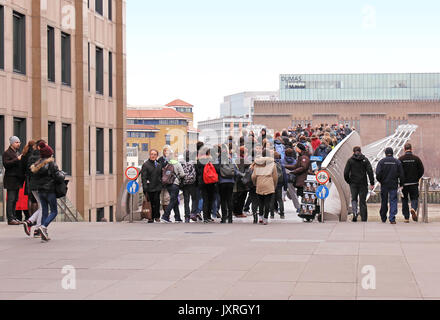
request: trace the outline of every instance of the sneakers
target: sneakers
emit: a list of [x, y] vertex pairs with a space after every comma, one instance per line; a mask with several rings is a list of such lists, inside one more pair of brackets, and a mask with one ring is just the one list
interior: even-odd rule
[[268, 219], [263, 219], [263, 225], [268, 225]]
[[418, 222], [418, 218], [415, 210], [413, 209], [411, 209], [411, 212], [412, 218], [414, 222]]
[[162, 218], [161, 221], [161, 222], [169, 224], [172, 223], [169, 219]]
[[179, 219], [175, 220], [175, 223], [183, 223], [183, 220]]
[[410, 220], [409, 219], [405, 219], [404, 223], [409, 224], [410, 222]]
[[391, 221], [390, 224], [392, 225], [396, 225], [397, 224], [396, 221]]
[[151, 219], [150, 220], [149, 219], [147, 223], [150, 224], [155, 222], [153, 221], [155, 220]]
[[193, 214], [191, 214], [190, 219], [195, 222], [197, 222], [198, 218], [197, 215]]
[[285, 219], [285, 215], [281, 215], [280, 217], [283, 221]]
[[185, 223], [187, 223], [185, 224], [190, 223], [191, 219], [189, 218], [185, 218]]
[[271, 220], [272, 219], [275, 219], [275, 215], [270, 215]]
[[31, 236], [31, 231], [32, 223], [29, 221], [25, 220], [23, 224], [24, 230], [27, 236]]
[[41, 238], [42, 240], [48, 242], [46, 241], [50, 241], [49, 234], [48, 236], [47, 228], [42, 226], [39, 229], [39, 230], [41, 234]]
[[264, 220], [262, 216], [260, 216], [259, 220], [259, 224], [263, 224]]
[[38, 229], [34, 231], [34, 233], [33, 237], [36, 238], [41, 238], [41, 234], [39, 230], [40, 229]]

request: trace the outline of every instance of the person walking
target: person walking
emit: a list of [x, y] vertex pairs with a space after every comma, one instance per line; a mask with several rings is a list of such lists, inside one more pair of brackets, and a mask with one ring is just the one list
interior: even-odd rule
[[178, 161], [174, 159], [174, 154], [170, 152], [169, 159], [167, 165], [163, 168], [162, 173], [162, 183], [166, 188], [168, 192], [170, 199], [168, 206], [166, 208], [161, 220], [166, 223], [171, 223], [170, 218], [171, 211], [173, 210], [174, 214], [175, 222], [179, 223], [183, 222], [180, 215], [179, 202], [178, 196], [179, 196], [180, 185], [182, 181], [185, 176], [182, 166]]
[[[197, 175], [194, 162], [190, 158], [190, 152], [191, 151], [187, 150], [181, 164], [185, 175], [183, 179], [181, 187], [182, 187], [184, 200], [185, 219], [185, 223], [190, 223], [190, 219], [197, 221], [198, 198], [197, 195], [197, 184], [196, 186], [197, 179]], [[191, 209], [190, 206], [190, 200], [191, 202]]]
[[17, 220], [15, 212], [16, 204], [18, 200], [19, 195], [19, 191], [22, 186], [24, 181], [24, 177], [21, 160], [22, 156], [19, 151], [21, 143], [19, 137], [14, 136], [9, 139], [10, 145], [8, 149], [3, 153], [3, 165], [5, 169], [4, 182], [4, 187], [7, 191], [7, 198], [6, 211], [7, 215], [8, 225], [21, 225], [21, 223]]
[[256, 188], [256, 192], [258, 196], [260, 209], [259, 212], [259, 223], [262, 224], [267, 225], [268, 223], [269, 214], [273, 205], [275, 192], [278, 181], [278, 175], [276, 166], [274, 160], [273, 156], [271, 157], [269, 151], [263, 149], [262, 156], [256, 159], [252, 166], [253, 168], [252, 180]]
[[[59, 169], [53, 157], [53, 149], [47, 145], [40, 149], [40, 159], [31, 166], [31, 170], [38, 180], [38, 194], [41, 202], [42, 210], [42, 223], [39, 229], [41, 235], [41, 239], [46, 242], [50, 240], [47, 230], [50, 224], [56, 217], [58, 213], [57, 206], [57, 200], [55, 192], [55, 184], [58, 182], [64, 181], [64, 174]], [[50, 208], [50, 215], [49, 212], [49, 206]]]
[[409, 223], [410, 215], [410, 211], [408, 201], [411, 200], [411, 214], [413, 221], [417, 222], [418, 218], [416, 213], [418, 209], [419, 201], [419, 180], [423, 177], [424, 173], [424, 166], [420, 158], [413, 154], [413, 149], [411, 144], [407, 143], [404, 147], [405, 154], [399, 158], [402, 165], [405, 178], [404, 181], [402, 204], [402, 211], [405, 219], [405, 223]]
[[[294, 206], [298, 213], [299, 213], [301, 208], [300, 205], [297, 194], [297, 190], [296, 190], [294, 181], [296, 181], [296, 177], [295, 176], [290, 170], [286, 170], [287, 178], [287, 184], [288, 188], [286, 194], [289, 199], [291, 199]], [[286, 150], [286, 157], [282, 163], [286, 169], [286, 166], [293, 167], [296, 163], [297, 162], [294, 157], [294, 150], [290, 148]]]
[[143, 164], [141, 171], [141, 178], [143, 187], [143, 191], [145, 196], [151, 204], [152, 216], [148, 223], [160, 222], [160, 199], [162, 188], [162, 165], [158, 161], [158, 151], [153, 148], [150, 152], [150, 156], [148, 160]]
[[397, 197], [399, 184], [401, 188], [404, 186], [404, 174], [401, 162], [393, 156], [394, 152], [392, 148], [386, 148], [385, 153], [386, 157], [379, 162], [376, 169], [376, 177], [381, 186], [381, 206], [380, 213], [383, 224], [387, 222], [388, 202], [389, 199], [390, 207], [389, 220], [392, 225], [396, 224], [396, 220], [395, 218], [397, 214], [398, 201]]
[[353, 147], [353, 155], [347, 162], [344, 172], [344, 179], [350, 186], [352, 200], [353, 222], [357, 222], [358, 216], [358, 197], [359, 199], [360, 213], [362, 222], [368, 222], [368, 212], [366, 199], [368, 194], [368, 178], [370, 182], [370, 189], [373, 190], [375, 185], [374, 174], [370, 161], [363, 155], [359, 146]]
[[[168, 163], [170, 154], [173, 152], [170, 146], [166, 144], [163, 148], [162, 152], [162, 156], [157, 160], [161, 166], [161, 168], [165, 168], [165, 167]], [[163, 211], [165, 212], [167, 207], [169, 204], [170, 200], [170, 196], [168, 191], [166, 187], [164, 185], [163, 187], [160, 196], [160, 200]]]

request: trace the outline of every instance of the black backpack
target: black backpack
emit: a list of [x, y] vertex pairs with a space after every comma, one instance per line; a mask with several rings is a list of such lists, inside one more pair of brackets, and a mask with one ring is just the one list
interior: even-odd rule
[[53, 178], [54, 178], [55, 186], [55, 190], [56, 198], [62, 198], [66, 196], [68, 191], [68, 185], [69, 181], [65, 179], [66, 174], [63, 171], [59, 170], [55, 172]]
[[221, 177], [227, 179], [234, 178], [235, 174], [235, 168], [234, 164], [221, 164], [220, 167], [220, 173]]

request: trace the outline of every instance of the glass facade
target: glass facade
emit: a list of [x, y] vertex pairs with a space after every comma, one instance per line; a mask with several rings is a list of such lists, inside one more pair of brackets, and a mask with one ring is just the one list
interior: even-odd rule
[[440, 73], [420, 73], [416, 74], [402, 73], [394, 74], [323, 74], [319, 75], [299, 74], [286, 74], [280, 75], [280, 101], [358, 101], [385, 100], [389, 101], [396, 100], [414, 101], [427, 100], [440, 100]]

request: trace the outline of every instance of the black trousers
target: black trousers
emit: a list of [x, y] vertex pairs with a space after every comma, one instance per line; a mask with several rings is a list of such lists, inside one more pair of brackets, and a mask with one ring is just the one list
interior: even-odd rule
[[[191, 184], [193, 185], [187, 185], [183, 186], [184, 207], [185, 209], [185, 219], [189, 219], [191, 214], [197, 214], [198, 204], [197, 188], [195, 184]], [[191, 201], [191, 209], [190, 206], [190, 199]]]
[[416, 184], [415, 185], [405, 186], [402, 191], [403, 195], [402, 202], [402, 211], [405, 218], [405, 219], [409, 219], [410, 217], [410, 213], [408, 201], [411, 200], [411, 207], [416, 211], [418, 210], [419, 200], [419, 186], [420, 185]]
[[235, 215], [239, 215], [243, 214], [243, 209], [245, 204], [246, 198], [248, 192], [246, 191], [242, 192], [237, 192], [233, 193], [233, 212]]
[[220, 189], [221, 212], [222, 210], [222, 221], [225, 222], [227, 221], [232, 222], [233, 220], [233, 203], [232, 199], [234, 184], [232, 183], [223, 183], [225, 184], [220, 184], [219, 191]]
[[274, 199], [274, 193], [271, 194], [265, 195], [258, 195], [260, 211], [259, 210], [259, 215], [262, 216], [263, 216], [264, 213], [264, 218], [268, 220], [269, 214], [272, 210]]
[[147, 192], [146, 195], [148, 198], [151, 204], [152, 214], [152, 218], [155, 219], [160, 219], [160, 197], [161, 191], [156, 191], [158, 192]]
[[274, 197], [274, 204], [271, 211], [271, 214], [274, 215], [275, 206], [277, 208], [280, 215], [280, 216], [284, 216], [284, 202], [282, 197], [282, 193], [283, 187], [281, 184], [281, 186], [277, 186], [276, 191]]
[[8, 223], [14, 220], [16, 220], [16, 214], [15, 210], [19, 195], [19, 189], [15, 190], [7, 190], [7, 200], [6, 209]]
[[[366, 200], [368, 193], [368, 185], [363, 185], [351, 184], [350, 187], [352, 198], [352, 206], [353, 214], [356, 215], [360, 213], [361, 218], [363, 222], [367, 222], [368, 220], [368, 215], [367, 204]], [[359, 197], [359, 202], [360, 212], [358, 212], [358, 199]]]
[[214, 197], [217, 192], [217, 188], [216, 184], [212, 184], [206, 185], [206, 184], [201, 186], [202, 195], [203, 201], [203, 217], [205, 221], [211, 219], [212, 210]]

